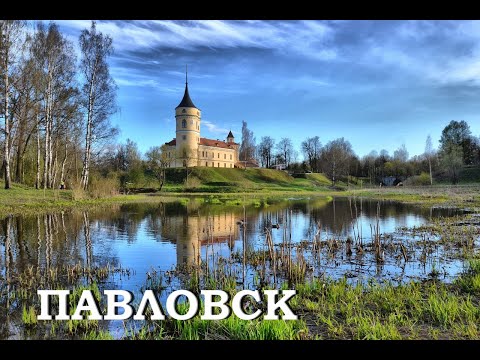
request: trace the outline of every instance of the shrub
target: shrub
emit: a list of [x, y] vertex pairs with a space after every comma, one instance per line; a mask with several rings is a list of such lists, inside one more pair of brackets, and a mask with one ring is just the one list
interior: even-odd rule
[[191, 175], [190, 177], [189, 175], [188, 181], [185, 181], [185, 190], [188, 191], [194, 190], [202, 185], [202, 182], [196, 177]]
[[87, 194], [83, 189], [80, 183], [74, 182], [72, 182], [71, 185], [72, 195], [72, 199], [74, 200], [78, 200], [85, 199], [87, 196]]
[[430, 177], [428, 173], [424, 172], [423, 172], [419, 175], [413, 176], [407, 179], [405, 182], [406, 185], [419, 186], [431, 185], [430, 184]]
[[91, 182], [88, 189], [89, 195], [93, 198], [99, 198], [111, 196], [119, 194], [119, 182], [118, 178], [114, 175], [110, 175], [105, 178], [103, 177], [95, 177], [91, 178]]

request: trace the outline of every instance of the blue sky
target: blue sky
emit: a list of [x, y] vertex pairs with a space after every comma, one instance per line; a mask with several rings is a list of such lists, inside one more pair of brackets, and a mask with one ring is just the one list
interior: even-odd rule
[[[121, 129], [120, 141], [130, 138], [136, 142], [142, 152], [171, 140], [175, 135], [174, 110], [183, 96], [186, 63], [189, 69], [189, 89], [192, 100], [202, 111], [201, 136], [223, 139], [231, 128], [237, 142], [241, 140], [241, 121], [245, 120], [259, 142], [262, 136], [271, 135], [277, 142], [283, 137], [290, 137], [300, 154], [300, 144], [306, 137], [318, 135], [322, 144], [339, 137], [346, 137], [360, 157], [374, 150], [386, 149], [391, 154], [405, 142], [410, 156], [423, 153], [427, 135], [431, 134], [434, 146], [438, 146], [441, 130], [452, 120], [464, 120], [468, 122], [474, 135], [480, 136], [480, 21], [211, 21], [122, 21], [97, 21], [97, 28], [114, 39], [115, 54], [110, 60], [111, 72], [118, 86], [118, 101], [121, 111], [112, 117], [112, 122]], [[57, 21], [63, 32], [77, 44], [80, 31], [90, 26], [90, 20]]]

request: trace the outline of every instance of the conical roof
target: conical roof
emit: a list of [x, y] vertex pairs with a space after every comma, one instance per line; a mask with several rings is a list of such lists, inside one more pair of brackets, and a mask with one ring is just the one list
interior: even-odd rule
[[182, 100], [178, 106], [177, 107], [177, 108], [182, 107], [187, 107], [196, 108], [196, 107], [193, 103], [189, 95], [188, 87], [188, 83], [186, 83], [184, 95]]

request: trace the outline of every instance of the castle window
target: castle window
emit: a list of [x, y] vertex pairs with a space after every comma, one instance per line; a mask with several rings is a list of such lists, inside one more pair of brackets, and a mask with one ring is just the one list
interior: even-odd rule
[[204, 151], [202, 151], [202, 157], [206, 156], [204, 155]]
[[224, 167], [226, 167], [226, 163], [224, 163]]
[[184, 140], [186, 140], [186, 135], [183, 135], [182, 138]]
[[183, 108], [182, 113], [186, 113], [186, 110], [184, 109]]
[[226, 154], [224, 154], [224, 159], [226, 159]]
[[232, 160], [232, 155], [230, 153], [230, 160]]
[[220, 158], [220, 154], [219, 152], [217, 157]]
[[208, 167], [208, 160], [206, 163], [206, 167]]
[[182, 128], [186, 128], [186, 121], [184, 118], [182, 121]]
[[220, 167], [220, 163], [219, 164], [218, 162], [217, 167]]

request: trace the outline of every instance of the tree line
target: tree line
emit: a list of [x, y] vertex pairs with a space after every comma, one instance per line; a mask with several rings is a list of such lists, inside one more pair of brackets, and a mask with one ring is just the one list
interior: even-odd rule
[[[449, 179], [454, 183], [458, 182], [459, 169], [465, 165], [480, 164], [480, 141], [471, 134], [468, 124], [464, 121], [452, 121], [443, 130], [438, 149], [433, 148], [431, 136], [426, 137], [424, 154], [411, 157], [404, 143], [390, 155], [386, 150], [378, 151], [374, 150], [362, 157], [357, 156], [348, 140], [343, 137], [329, 141], [323, 146], [318, 136], [307, 137], [301, 144], [301, 150], [304, 160], [298, 160], [299, 153], [295, 151], [290, 139], [282, 137], [278, 143], [272, 137], [264, 136], [257, 145], [253, 131], [248, 128], [248, 124], [244, 121], [242, 125], [242, 139], [239, 156], [240, 161], [257, 160], [262, 167], [273, 168], [280, 164], [285, 165], [287, 171], [293, 173], [316, 172], [325, 174], [334, 187], [340, 181], [375, 185], [379, 185], [387, 177], [391, 177], [398, 181], [406, 181], [413, 185], [432, 185], [434, 177]], [[149, 178], [158, 180], [161, 190], [166, 180], [166, 171], [171, 165], [173, 159], [168, 156], [169, 148], [165, 145], [152, 147], [144, 154], [140, 153], [137, 144], [128, 138], [125, 144], [113, 144], [106, 149], [98, 159], [97, 166], [101, 170], [99, 174], [105, 177], [115, 177], [120, 187], [124, 189], [137, 184], [149, 184]], [[188, 179], [188, 168], [185, 167]]]
[[346, 179], [350, 176], [362, 178], [371, 184], [380, 184], [385, 177], [395, 177], [402, 181], [410, 177], [412, 182], [420, 184], [433, 184], [434, 175], [449, 179], [455, 185], [459, 179], [459, 172], [464, 165], [480, 165], [480, 138], [473, 136], [467, 122], [453, 120], [443, 129], [438, 148], [434, 148], [430, 134], [426, 139], [424, 154], [409, 157], [407, 147], [403, 144], [390, 155], [387, 150], [373, 150], [362, 158], [355, 154], [349, 141], [343, 137], [332, 140], [322, 145], [319, 136], [311, 136], [302, 141], [299, 149], [304, 161], [298, 161], [299, 152], [295, 149], [290, 139], [285, 137], [277, 141], [269, 136], [262, 137], [257, 145], [255, 137], [244, 120], [242, 128], [242, 146], [240, 154], [240, 160], [245, 160], [249, 157], [257, 159], [262, 167], [271, 168], [280, 166], [292, 172], [322, 172], [331, 180], [333, 185], [341, 178]]
[[78, 40], [80, 59], [75, 52], [74, 43], [60, 31], [57, 24], [51, 21], [48, 25], [38, 21], [30, 32], [25, 21], [13, 20], [0, 20], [0, 118], [2, 122], [0, 141], [2, 162], [1, 167], [5, 189], [10, 189], [12, 181], [33, 186], [39, 189], [53, 189], [66, 182], [86, 190], [91, 182], [91, 170], [96, 167], [105, 147], [112, 143], [119, 130], [111, 126], [109, 117], [117, 111], [115, 83], [109, 72], [108, 59], [113, 53], [112, 39], [98, 31], [94, 21], [89, 29], [82, 30]]
[[[117, 188], [143, 177], [146, 170], [163, 184], [165, 180], [165, 169], [171, 165], [172, 158], [168, 157], [166, 146], [152, 147], [143, 157], [135, 143], [129, 140], [124, 145], [114, 141], [119, 130], [112, 126], [109, 119], [118, 109], [116, 102], [116, 85], [109, 71], [108, 61], [114, 51], [112, 38], [98, 31], [94, 21], [88, 29], [82, 30], [78, 40], [79, 57], [75, 51], [75, 44], [61, 32], [55, 22], [35, 24], [33, 31], [28, 30], [26, 21], [12, 20], [0, 20], [0, 141], [1, 170], [6, 190], [13, 182], [34, 186], [38, 189], [53, 189], [66, 182], [70, 186], [85, 190], [97, 179], [111, 179]], [[438, 147], [434, 147], [430, 135], [426, 140], [424, 153], [411, 157], [403, 144], [390, 155], [386, 150], [374, 150], [362, 157], [357, 156], [347, 138], [341, 137], [322, 143], [321, 138], [315, 135], [305, 138], [296, 150], [288, 136], [276, 140], [270, 136], [262, 136], [258, 144], [253, 131], [242, 121], [242, 137], [239, 156], [240, 161], [255, 160], [261, 167], [283, 169], [293, 173], [300, 172], [324, 173], [335, 185], [338, 180], [357, 181], [353, 178], [377, 185], [387, 177], [394, 177], [401, 180], [409, 179], [424, 184], [432, 184], [434, 177], [444, 177], [457, 184], [462, 166], [480, 164], [480, 140], [473, 135], [467, 122], [453, 120], [443, 129]], [[188, 156], [182, 153], [181, 157], [187, 160]]]

